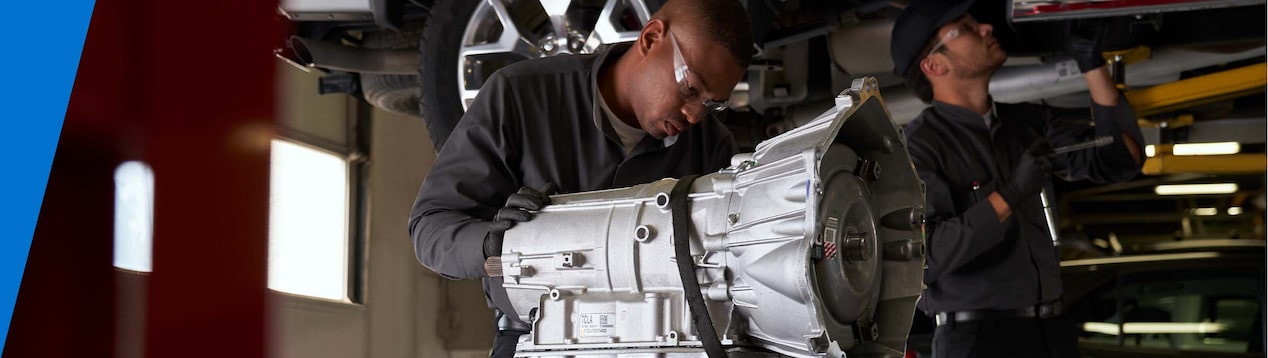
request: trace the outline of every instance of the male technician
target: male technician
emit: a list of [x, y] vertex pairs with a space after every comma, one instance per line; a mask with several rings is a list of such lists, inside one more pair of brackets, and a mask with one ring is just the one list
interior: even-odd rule
[[[1060, 320], [1062, 297], [1057, 251], [1048, 229], [1039, 194], [1054, 173], [1067, 180], [1090, 180], [1104, 184], [1132, 179], [1141, 170], [1142, 137], [1131, 108], [1115, 87], [1101, 58], [1100, 36], [1072, 37], [1070, 49], [1091, 90], [1093, 127], [1063, 125], [1045, 106], [995, 103], [988, 92], [991, 77], [1007, 59], [988, 24], [978, 22], [967, 12], [973, 1], [913, 0], [898, 18], [893, 29], [891, 53], [897, 72], [923, 101], [933, 103], [905, 128], [910, 154], [927, 191], [927, 269], [923, 280], [927, 286], [917, 307], [937, 320], [933, 348], [935, 357], [1076, 357], [1074, 327]], [[1115, 142], [1098, 148], [1055, 155], [1053, 148], [1085, 141], [1093, 137], [1110, 136]]]
[[734, 138], [713, 115], [724, 110], [732, 90], [743, 75], [754, 51], [747, 12], [737, 0], [670, 0], [654, 14], [633, 44], [615, 45], [591, 55], [557, 56], [517, 63], [501, 69], [489, 79], [454, 130], [421, 187], [408, 223], [418, 259], [423, 265], [450, 279], [482, 278], [490, 306], [500, 310], [493, 357], [511, 357], [519, 337], [530, 329], [513, 314], [500, 277], [490, 277], [483, 266], [487, 257], [500, 255], [503, 233], [516, 223], [531, 219], [531, 212], [548, 203], [553, 186], [565, 193], [631, 186], [665, 178], [713, 172], [726, 166], [735, 150]]

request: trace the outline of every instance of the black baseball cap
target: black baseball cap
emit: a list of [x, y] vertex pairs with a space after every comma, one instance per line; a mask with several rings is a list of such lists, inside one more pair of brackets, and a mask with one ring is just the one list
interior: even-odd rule
[[935, 35], [940, 27], [962, 17], [973, 4], [973, 0], [958, 1], [954, 0], [912, 0], [895, 21], [891, 37], [891, 57], [894, 62], [896, 73], [901, 76], [905, 76], [907, 70], [914, 61], [919, 60], [920, 52], [931, 37]]

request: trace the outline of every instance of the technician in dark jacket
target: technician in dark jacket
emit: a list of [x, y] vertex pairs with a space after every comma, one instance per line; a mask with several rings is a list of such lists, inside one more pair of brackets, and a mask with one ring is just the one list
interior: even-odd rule
[[[1105, 184], [1133, 179], [1141, 167], [1142, 137], [1131, 108], [1114, 86], [1101, 56], [1097, 37], [1072, 40], [1071, 50], [1090, 87], [1094, 127], [1062, 125], [1045, 106], [993, 103], [988, 91], [990, 78], [1006, 59], [988, 24], [979, 23], [966, 12], [973, 1], [913, 0], [895, 22], [891, 50], [897, 71], [915, 93], [932, 104], [905, 128], [911, 158], [926, 187], [927, 247], [925, 289], [918, 306], [936, 319], [934, 357], [1076, 357], [1074, 328], [1056, 319], [1061, 314], [1061, 288], [1058, 257], [1039, 196], [1053, 173], [1067, 180], [1089, 180]], [[1100, 136], [1114, 137], [1114, 143], [1093, 149], [1054, 155], [1052, 148], [1081, 142]]]
[[[532, 189], [554, 184], [563, 193], [632, 186], [664, 178], [713, 172], [725, 167], [736, 149], [732, 135], [712, 115], [721, 111], [752, 56], [752, 35], [744, 8], [735, 0], [677, 0], [668, 2], [653, 15], [634, 44], [616, 45], [592, 55], [552, 57], [513, 64], [498, 71], [488, 80], [448, 140], [420, 190], [408, 223], [418, 259], [423, 265], [450, 279], [483, 278], [490, 305], [503, 311], [511, 310], [500, 277], [488, 277], [483, 264], [487, 257], [500, 255], [502, 233], [519, 221], [531, 219], [531, 212], [548, 202], [547, 194]], [[505, 316], [495, 343], [494, 357], [513, 354], [517, 337], [528, 329], [512, 315]]]

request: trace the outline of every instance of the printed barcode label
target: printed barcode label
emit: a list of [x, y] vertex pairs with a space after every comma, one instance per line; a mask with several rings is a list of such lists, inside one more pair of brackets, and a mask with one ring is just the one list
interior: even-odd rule
[[615, 335], [616, 314], [612, 313], [591, 313], [589, 314], [581, 314], [580, 331], [581, 337], [610, 337]]

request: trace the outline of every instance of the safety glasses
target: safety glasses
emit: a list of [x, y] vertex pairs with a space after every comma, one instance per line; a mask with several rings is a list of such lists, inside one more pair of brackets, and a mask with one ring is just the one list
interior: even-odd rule
[[939, 42], [932, 47], [930, 51], [924, 56], [927, 57], [937, 52], [946, 46], [946, 43], [958, 37], [960, 33], [958, 28], [956, 29], [951, 29], [940, 38]]
[[[697, 87], [691, 84], [690, 75], [692, 72], [685, 63], [678, 44], [674, 35], [671, 31], [669, 35], [674, 51], [674, 74], [680, 95], [685, 103], [692, 104], [690, 109], [693, 115], [697, 117], [703, 114], [718, 114], [723, 112], [728, 106], [726, 101], [718, 101], [706, 98], [701, 98], [701, 94]], [[692, 103], [700, 103], [696, 106]]]
[[966, 16], [956, 22], [959, 25], [947, 31], [931, 49], [926, 53], [924, 57], [928, 57], [942, 49], [945, 48], [947, 43], [957, 38], [963, 33], [974, 33], [978, 30], [979, 24], [972, 16]]

